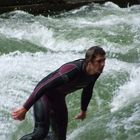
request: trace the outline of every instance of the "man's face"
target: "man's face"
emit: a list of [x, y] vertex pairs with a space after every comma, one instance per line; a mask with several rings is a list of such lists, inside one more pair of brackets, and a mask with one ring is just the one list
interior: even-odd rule
[[105, 55], [97, 55], [95, 59], [94, 59], [90, 62], [88, 63], [89, 67], [88, 65], [89, 69], [88, 67], [89, 71], [87, 72], [91, 75], [94, 74], [98, 74], [102, 73], [103, 69], [105, 65], [105, 59], [106, 59]]

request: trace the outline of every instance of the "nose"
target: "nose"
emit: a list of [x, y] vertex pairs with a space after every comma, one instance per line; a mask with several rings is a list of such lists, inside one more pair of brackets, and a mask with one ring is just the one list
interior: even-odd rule
[[105, 61], [102, 61], [101, 66], [104, 67], [105, 65]]

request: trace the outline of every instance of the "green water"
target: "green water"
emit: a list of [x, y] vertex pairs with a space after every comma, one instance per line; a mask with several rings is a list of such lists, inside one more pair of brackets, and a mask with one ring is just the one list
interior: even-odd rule
[[33, 90], [35, 85], [45, 76], [57, 68], [64, 63], [72, 60], [84, 57], [85, 51], [88, 48], [95, 45], [101, 45], [106, 50], [107, 54], [106, 66], [103, 73], [94, 87], [93, 96], [88, 108], [87, 117], [84, 121], [78, 121], [73, 118], [80, 112], [80, 96], [81, 90], [75, 92], [67, 96], [67, 102], [69, 114], [69, 120], [67, 136], [67, 140], [139, 140], [140, 136], [140, 85], [140, 67], [139, 63], [140, 51], [140, 6], [135, 6], [122, 9], [112, 3], [107, 3], [104, 5], [88, 5], [72, 11], [63, 13], [59, 15], [45, 17], [40, 15], [36, 16], [21, 11], [17, 11], [0, 15], [0, 80], [0, 94], [1, 98], [0, 107], [0, 140], [17, 140], [22, 136], [32, 131], [33, 123], [33, 114], [31, 109], [27, 115], [25, 121], [21, 122], [15, 121], [11, 118], [11, 111], [15, 108], [22, 105]]

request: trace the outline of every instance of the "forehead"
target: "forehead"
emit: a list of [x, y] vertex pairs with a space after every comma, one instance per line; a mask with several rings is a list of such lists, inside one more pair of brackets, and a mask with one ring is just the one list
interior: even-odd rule
[[106, 56], [104, 55], [96, 55], [95, 59], [93, 60], [101, 60], [106, 59]]

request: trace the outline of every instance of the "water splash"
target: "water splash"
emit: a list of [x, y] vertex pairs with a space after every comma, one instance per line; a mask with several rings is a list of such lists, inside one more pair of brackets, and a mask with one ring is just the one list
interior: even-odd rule
[[112, 100], [111, 106], [112, 106], [111, 112], [116, 111], [123, 108], [123, 107], [127, 106], [132, 103], [140, 100], [140, 88], [139, 84], [140, 80], [139, 81], [140, 77], [140, 67], [133, 67], [132, 69], [131, 67], [130, 79], [127, 83], [121, 86], [116, 92]]

